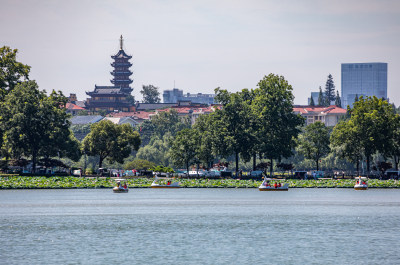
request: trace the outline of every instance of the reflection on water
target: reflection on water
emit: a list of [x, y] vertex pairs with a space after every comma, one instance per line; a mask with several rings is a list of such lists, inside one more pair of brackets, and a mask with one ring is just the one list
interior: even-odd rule
[[288, 192], [260, 192], [256, 189], [186, 189], [172, 190], [132, 189], [126, 194], [115, 194], [110, 190], [0, 190], [0, 263], [9, 264], [217, 264], [374, 264], [398, 264], [400, 257], [397, 245], [400, 234], [400, 190], [381, 190], [355, 191], [351, 189], [293, 189]]

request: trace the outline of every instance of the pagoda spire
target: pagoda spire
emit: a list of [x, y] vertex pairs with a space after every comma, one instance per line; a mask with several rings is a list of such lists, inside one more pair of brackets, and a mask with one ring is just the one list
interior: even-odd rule
[[120, 50], [123, 50], [123, 38], [121, 34], [120, 39]]

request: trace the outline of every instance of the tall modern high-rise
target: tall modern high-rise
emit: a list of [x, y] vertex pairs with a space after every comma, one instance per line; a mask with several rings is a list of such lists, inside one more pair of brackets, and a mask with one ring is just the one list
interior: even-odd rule
[[387, 99], [387, 63], [343, 63], [341, 66], [341, 93], [342, 105], [345, 109], [349, 104], [352, 108], [356, 96], [375, 96], [379, 98]]

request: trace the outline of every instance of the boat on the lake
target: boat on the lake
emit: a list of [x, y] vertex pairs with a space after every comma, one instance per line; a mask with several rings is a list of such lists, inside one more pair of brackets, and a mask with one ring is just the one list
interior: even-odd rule
[[366, 190], [368, 189], [368, 185], [367, 178], [359, 176], [360, 177], [356, 178], [356, 184], [354, 185], [354, 189], [357, 190]]
[[180, 188], [180, 183], [176, 181], [175, 182], [173, 178], [163, 177], [161, 177], [155, 176], [155, 178], [152, 184], [151, 183], [151, 188]]
[[124, 179], [115, 179], [116, 182], [117, 180], [117, 186], [113, 188], [113, 192], [116, 193], [127, 193], [129, 190], [128, 186], [127, 188], [126, 180]]
[[272, 183], [272, 179], [268, 178], [265, 178], [261, 185], [259, 187], [259, 191], [288, 191], [289, 185], [288, 183], [282, 183], [277, 180], [274, 180]]

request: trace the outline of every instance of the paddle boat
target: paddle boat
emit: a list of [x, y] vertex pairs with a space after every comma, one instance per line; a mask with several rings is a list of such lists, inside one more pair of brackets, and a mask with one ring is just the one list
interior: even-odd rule
[[356, 184], [354, 185], [354, 189], [357, 190], [367, 190], [368, 188], [367, 178], [359, 176], [360, 177], [356, 178]]
[[151, 183], [151, 188], [180, 188], [180, 183], [175, 181], [174, 183], [172, 178], [165, 177], [161, 177], [155, 176], [155, 178], [152, 184]]
[[284, 183], [282, 184], [276, 180], [274, 180], [274, 183], [271, 183], [271, 180], [273, 179], [265, 178], [261, 185], [259, 187], [259, 191], [288, 191], [289, 185], [288, 183]]
[[113, 192], [116, 193], [127, 193], [129, 190], [128, 186], [127, 188], [126, 180], [124, 179], [115, 179], [116, 182], [117, 180], [117, 186], [113, 188]]

